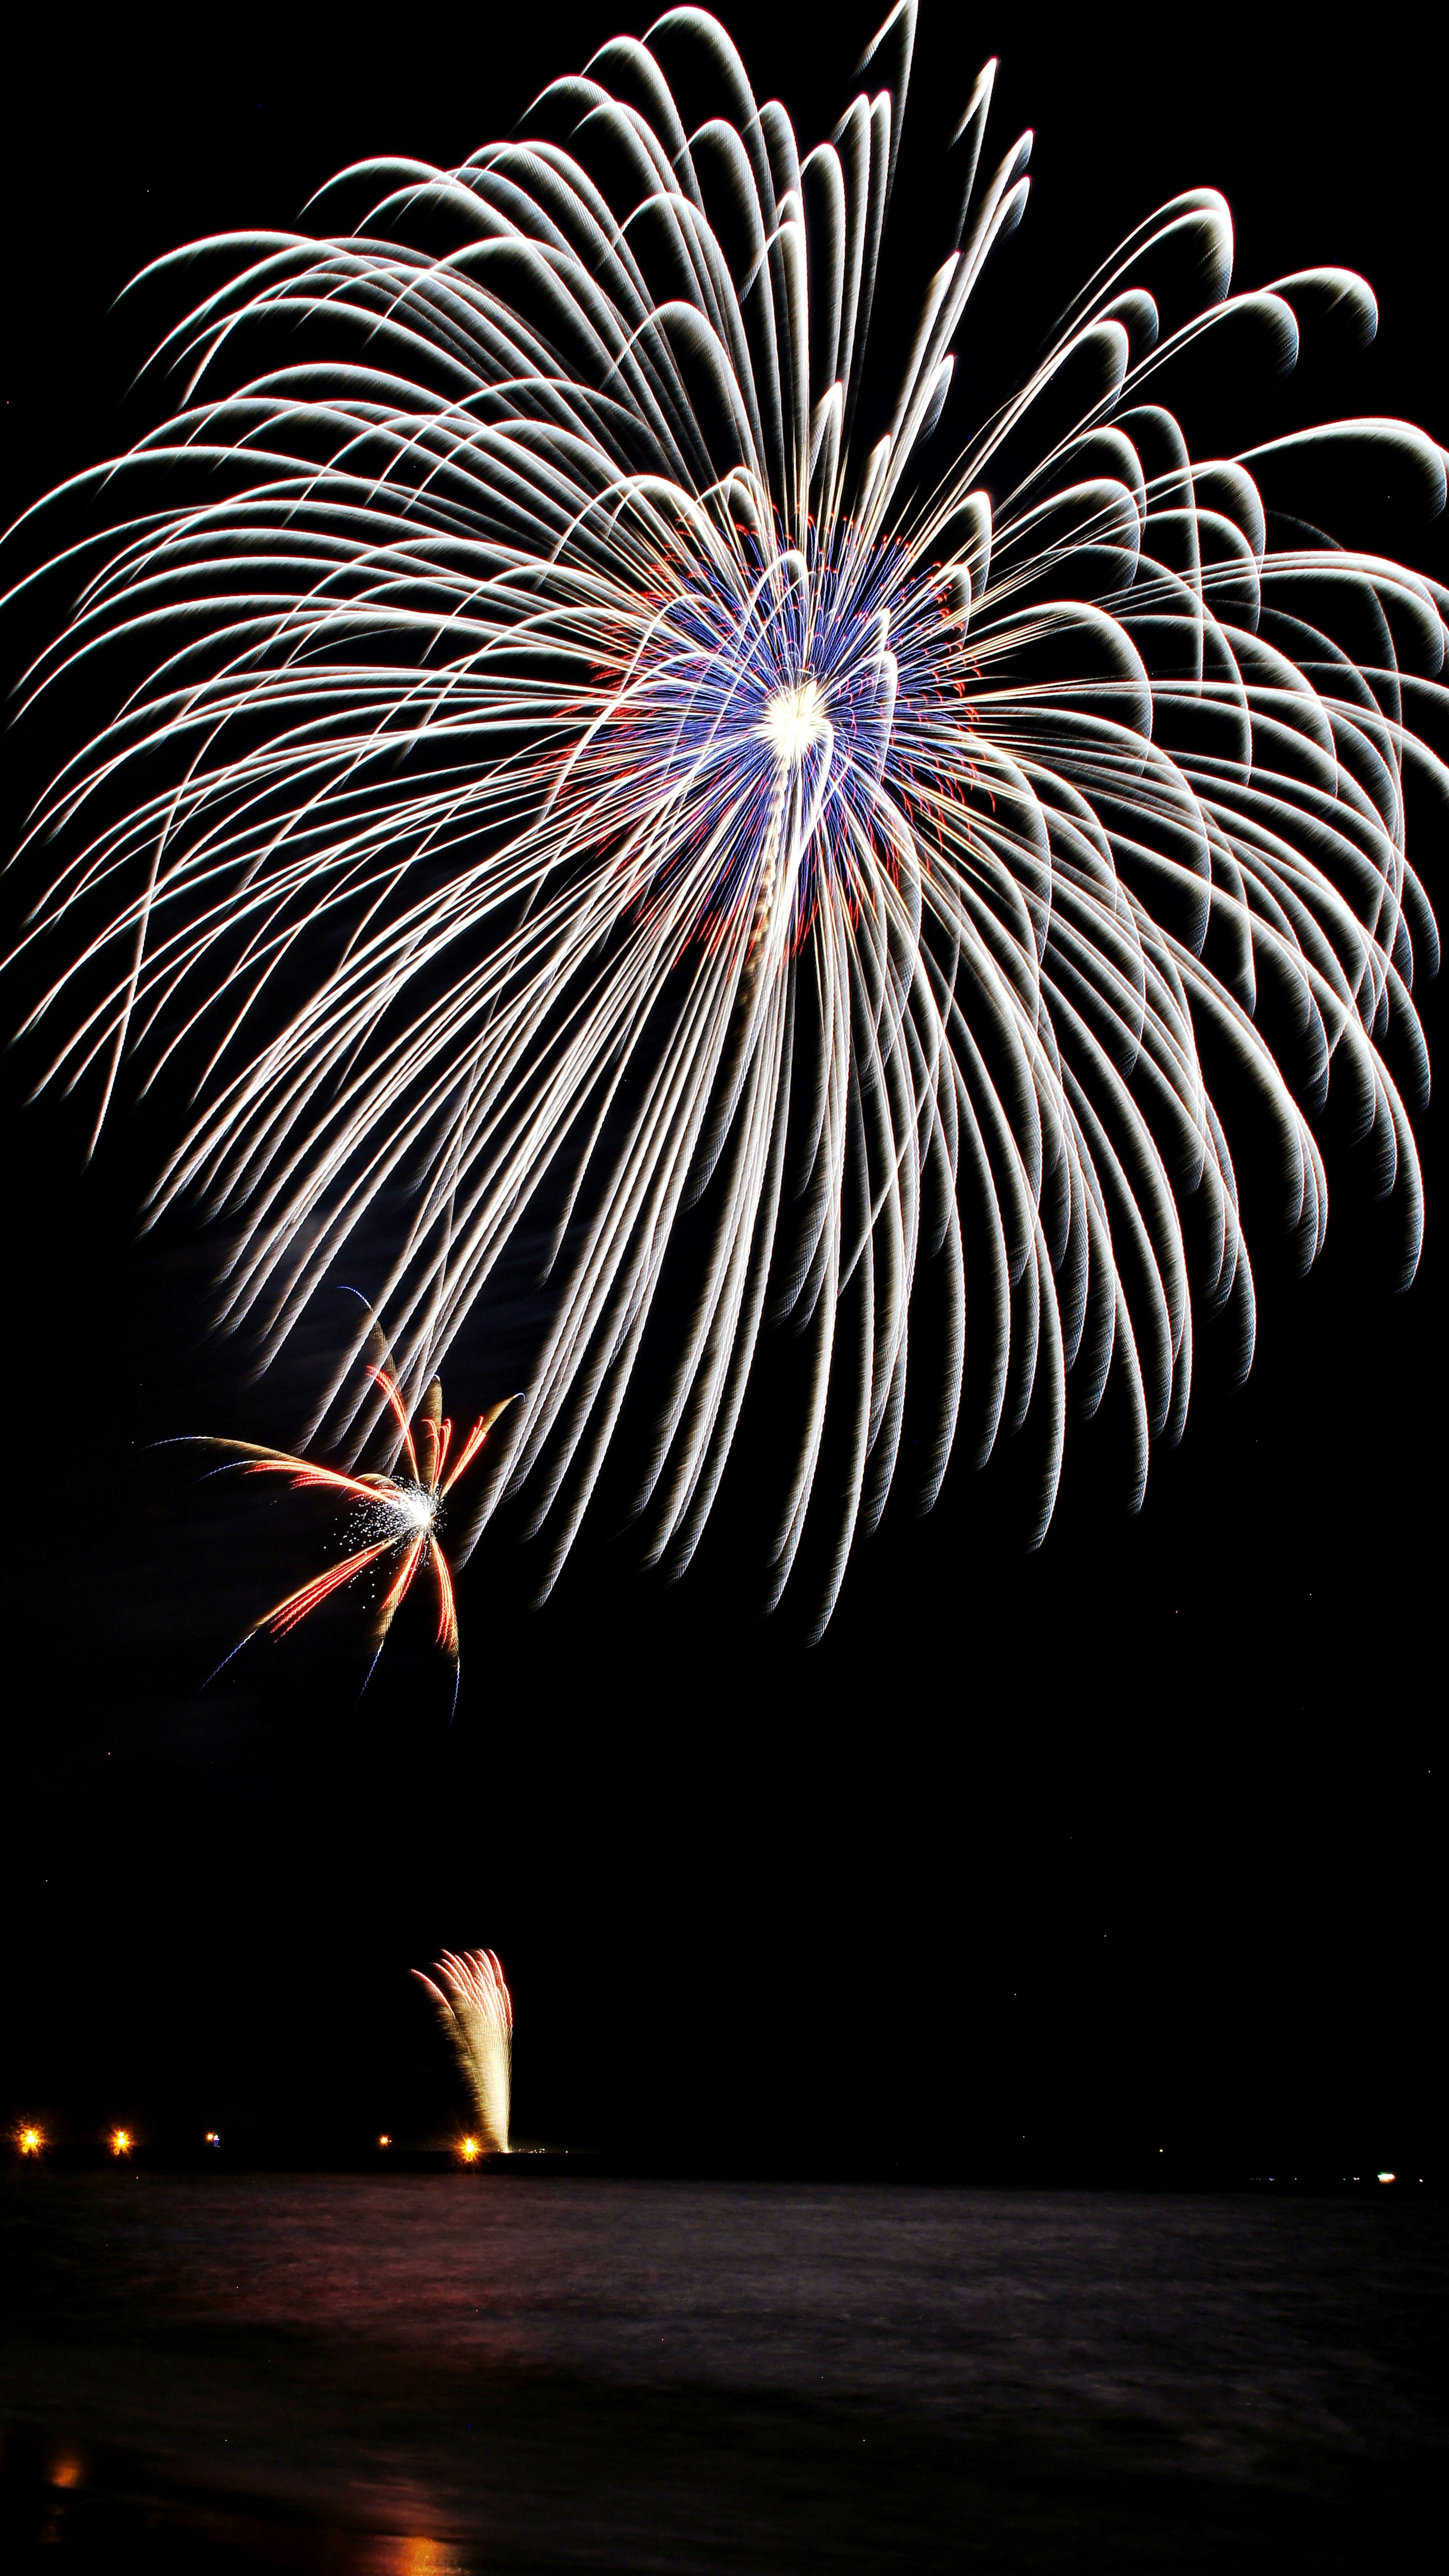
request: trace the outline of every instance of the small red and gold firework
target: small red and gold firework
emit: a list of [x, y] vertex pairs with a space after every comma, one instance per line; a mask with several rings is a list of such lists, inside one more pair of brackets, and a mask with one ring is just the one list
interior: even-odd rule
[[208, 1445], [235, 1453], [223, 1463], [245, 1474], [286, 1476], [293, 1491], [318, 1488], [341, 1496], [349, 1506], [349, 1535], [358, 1542], [337, 1562], [282, 1599], [253, 1624], [232, 1654], [261, 1632], [282, 1638], [325, 1601], [376, 1566], [386, 1585], [372, 1615], [374, 1664], [396, 1613], [421, 1571], [431, 1571], [437, 1598], [437, 1643], [456, 1668], [458, 1660], [458, 1626], [452, 1577], [436, 1531], [445, 1499], [480, 1454], [493, 1424], [515, 1397], [506, 1396], [479, 1417], [453, 1454], [453, 1423], [443, 1415], [440, 1379], [432, 1378], [415, 1413], [410, 1414], [391, 1360], [368, 1362], [367, 1374], [383, 1394], [401, 1435], [400, 1473], [352, 1473], [260, 1445], [205, 1436]]

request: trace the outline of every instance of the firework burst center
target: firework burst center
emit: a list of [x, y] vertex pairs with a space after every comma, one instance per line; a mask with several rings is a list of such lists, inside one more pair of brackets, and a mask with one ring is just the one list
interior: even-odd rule
[[810, 749], [827, 737], [824, 694], [817, 681], [807, 676], [794, 685], [776, 692], [767, 703], [763, 731], [782, 766], [793, 767], [801, 762]]

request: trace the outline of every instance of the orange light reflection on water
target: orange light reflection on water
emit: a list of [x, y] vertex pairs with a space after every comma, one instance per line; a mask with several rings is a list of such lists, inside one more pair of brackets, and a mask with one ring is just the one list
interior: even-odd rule
[[366, 2576], [470, 2576], [469, 2562], [460, 2555], [457, 2544], [423, 2535], [378, 2535], [369, 2542], [363, 2564]]

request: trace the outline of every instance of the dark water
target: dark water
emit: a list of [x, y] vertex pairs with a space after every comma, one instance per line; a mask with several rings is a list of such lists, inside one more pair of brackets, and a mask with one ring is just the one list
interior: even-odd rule
[[6, 2567], [313, 2568], [335, 2576], [473, 2576], [473, 2571], [1398, 2568], [1442, 2520], [1446, 2436], [1435, 2385], [1449, 2257], [1445, 2212], [1426, 2203], [1189, 2198], [455, 2178], [60, 2176], [19, 2171], [1, 2191], [5, 2313], [0, 2547]]

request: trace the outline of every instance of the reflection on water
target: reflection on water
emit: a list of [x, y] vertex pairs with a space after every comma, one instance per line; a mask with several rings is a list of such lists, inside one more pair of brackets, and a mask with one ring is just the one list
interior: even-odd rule
[[459, 2544], [423, 2536], [399, 2537], [380, 2535], [370, 2539], [355, 2564], [368, 2576], [466, 2576], [470, 2562], [462, 2553]]
[[1445, 2468], [1433, 2383], [1446, 2273], [1446, 2222], [1435, 2206], [415, 2177], [59, 2176], [13, 2171], [0, 2197], [6, 2333], [0, 2369], [0, 2544], [6, 2566], [294, 2567], [339, 2576], [480, 2576], [502, 2570], [1146, 2569], [1394, 2564]]

